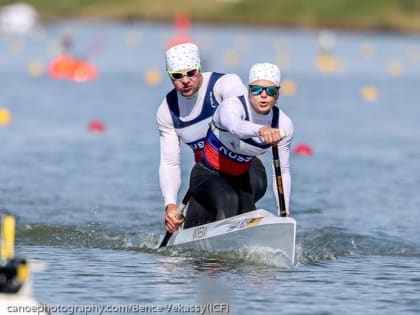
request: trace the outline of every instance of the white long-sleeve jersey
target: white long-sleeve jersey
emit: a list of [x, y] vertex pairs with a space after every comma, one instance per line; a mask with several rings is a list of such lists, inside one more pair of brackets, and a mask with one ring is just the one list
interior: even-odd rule
[[[166, 96], [160, 105], [157, 112], [157, 120], [160, 136], [160, 155], [159, 180], [165, 206], [169, 204], [176, 204], [179, 190], [181, 186], [181, 153], [180, 146], [181, 142], [188, 144], [196, 154], [200, 154], [212, 115], [217, 107], [224, 99], [245, 94], [247, 90], [240, 78], [234, 74], [219, 74], [211, 72], [202, 73], [203, 77], [202, 85], [196, 94], [188, 98], [173, 90]], [[173, 95], [172, 99], [169, 95]]]
[[[213, 124], [216, 128], [212, 128], [213, 134], [216, 138], [222, 142], [228, 152], [232, 152], [239, 155], [250, 156], [255, 156], [263, 154], [270, 149], [270, 146], [263, 147], [263, 143], [258, 134], [258, 130], [264, 126], [272, 126], [274, 111], [272, 108], [267, 115], [259, 114], [253, 109], [246, 97], [242, 97], [242, 103], [239, 97], [232, 97], [234, 98], [225, 99], [216, 110], [213, 117]], [[282, 178], [286, 209], [289, 213], [289, 208], [291, 188], [291, 184], [290, 167], [289, 163], [291, 143], [293, 136], [293, 124], [290, 118], [281, 110], [279, 110], [277, 127], [286, 134], [279, 143], [278, 147]], [[279, 204], [277, 190], [277, 185], [274, 166], [272, 163], [273, 190], [276, 202], [279, 209]]]

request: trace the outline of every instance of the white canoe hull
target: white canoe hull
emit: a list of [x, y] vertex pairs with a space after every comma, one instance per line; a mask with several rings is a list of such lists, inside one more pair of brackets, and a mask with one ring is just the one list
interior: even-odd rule
[[172, 235], [167, 244], [168, 247], [184, 248], [196, 250], [203, 250], [213, 252], [221, 252], [234, 251], [243, 248], [266, 247], [277, 251], [281, 251], [284, 256], [289, 262], [292, 267], [294, 265], [295, 253], [296, 225], [295, 219], [288, 217], [279, 217], [263, 209], [259, 209], [226, 219], [187, 229], [179, 230]]

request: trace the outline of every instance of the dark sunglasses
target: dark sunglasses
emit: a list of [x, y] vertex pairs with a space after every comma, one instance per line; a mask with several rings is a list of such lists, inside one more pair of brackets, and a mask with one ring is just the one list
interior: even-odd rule
[[199, 74], [200, 70], [200, 68], [194, 68], [196, 69], [191, 69], [183, 72], [181, 71], [174, 72], [168, 71], [168, 73], [171, 79], [174, 80], [180, 80], [186, 76], [187, 77], [190, 79], [193, 78]]
[[270, 86], [264, 87], [260, 85], [249, 85], [249, 88], [252, 95], [259, 95], [265, 90], [268, 96], [273, 96], [277, 95], [279, 88], [280, 87], [274, 86]]

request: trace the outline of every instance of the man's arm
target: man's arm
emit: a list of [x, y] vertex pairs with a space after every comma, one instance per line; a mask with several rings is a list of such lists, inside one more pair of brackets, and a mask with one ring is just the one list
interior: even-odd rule
[[215, 96], [219, 103], [228, 98], [247, 94], [247, 88], [242, 81], [238, 75], [229, 73], [221, 77], [215, 84], [214, 89]]
[[172, 122], [169, 111], [166, 106], [161, 106], [158, 111], [157, 116], [157, 120], [160, 137], [160, 153], [159, 176], [159, 182], [164, 201], [165, 206], [169, 204], [176, 204], [179, 190], [181, 186], [181, 181], [180, 142]]

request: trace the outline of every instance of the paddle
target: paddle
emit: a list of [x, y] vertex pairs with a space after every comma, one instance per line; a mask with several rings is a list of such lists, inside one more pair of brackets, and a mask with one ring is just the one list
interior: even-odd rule
[[[176, 218], [178, 219], [182, 218], [183, 214], [183, 212], [191, 196], [191, 191], [190, 193], [189, 189], [182, 200], [181, 204], [178, 206], [177, 211], [175, 215]], [[169, 240], [172, 235], [173, 234], [168, 231], [167, 231], [163, 239], [158, 248], [165, 247], [167, 244]]]
[[6, 261], [12, 259], [14, 255], [15, 230], [15, 219], [13, 216], [9, 215], [5, 215], [2, 219], [1, 232], [1, 259]]
[[287, 213], [285, 203], [283, 187], [281, 172], [279, 155], [278, 150], [278, 146], [273, 144], [272, 148], [273, 160], [275, 171], [277, 187], [277, 191], [278, 195], [280, 210], [280, 216], [282, 217], [286, 217]]

